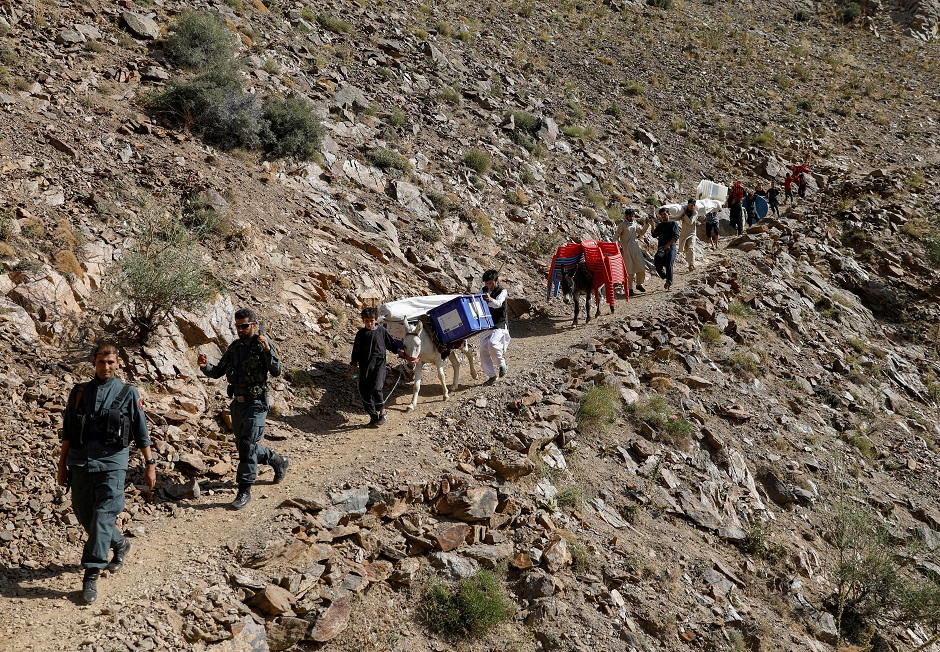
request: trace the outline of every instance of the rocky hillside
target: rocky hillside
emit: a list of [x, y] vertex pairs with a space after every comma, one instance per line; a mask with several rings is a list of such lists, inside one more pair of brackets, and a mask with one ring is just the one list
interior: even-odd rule
[[[0, 560], [0, 614], [14, 649], [63, 650], [56, 625], [79, 619], [67, 649], [450, 649], [457, 644], [424, 617], [427, 587], [494, 568], [512, 615], [466, 649], [755, 650], [832, 648], [840, 625], [848, 643], [900, 650], [924, 644], [937, 626], [938, 366], [938, 69], [937, 3], [570, 2], [266, 4], [234, 0], [216, 6], [129, 2], [0, 3], [0, 320], [7, 353], [0, 362]], [[610, 238], [624, 202], [643, 208], [685, 199], [702, 178], [767, 184], [798, 162], [814, 170], [809, 196], [714, 251], [672, 291], [641, 295], [585, 329], [569, 330], [567, 308], [542, 300], [550, 252], [565, 239]], [[498, 267], [518, 305], [509, 381], [493, 389], [471, 384], [445, 405], [429, 381], [414, 417], [397, 411], [388, 432], [363, 431], [355, 393], [342, 376], [359, 307], [405, 296], [476, 289], [485, 268]], [[68, 386], [88, 373], [87, 347], [102, 335], [127, 342], [126, 376], [142, 388], [160, 461], [157, 494], [147, 497], [131, 485], [122, 521], [141, 559], [113, 581], [113, 603], [82, 610], [71, 603], [82, 532], [54, 478], [57, 430]], [[297, 476], [259, 501], [246, 528], [206, 508], [229, 499], [235, 450], [226, 422], [224, 387], [197, 378], [196, 355], [217, 356], [232, 337], [231, 312], [244, 304], [260, 310], [289, 370], [277, 383], [271, 436], [292, 455]], [[215, 112], [231, 128], [211, 130], [194, 115], [158, 110], [160, 93], [199, 77], [170, 45], [192, 9], [218, 13], [242, 108]], [[208, 271], [213, 298], [174, 310], [139, 344], [140, 314], [120, 296], [122, 265], [170, 234], [180, 255], [174, 264]], [[324, 130], [318, 152], [302, 161], [235, 138], [269, 101], [287, 98], [312, 108]], [[143, 562], [173, 563], [160, 547], [183, 529], [192, 539], [169, 577]], [[133, 589], [142, 576], [151, 584], [144, 601]], [[838, 580], [856, 572], [840, 600]]]

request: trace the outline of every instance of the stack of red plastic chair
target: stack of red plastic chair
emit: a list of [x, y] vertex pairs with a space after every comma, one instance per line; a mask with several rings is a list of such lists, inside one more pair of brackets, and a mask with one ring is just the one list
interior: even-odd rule
[[583, 260], [583, 249], [581, 244], [575, 243], [568, 243], [558, 247], [556, 252], [553, 257], [548, 277], [548, 283], [546, 295], [547, 300], [558, 295], [563, 270], [574, 266]]
[[612, 307], [615, 305], [615, 283], [625, 283], [626, 275], [625, 267], [618, 243], [610, 242], [601, 242], [591, 240], [582, 242], [585, 262], [588, 268], [594, 275], [595, 300], [599, 302], [598, 289], [604, 285], [606, 303]]

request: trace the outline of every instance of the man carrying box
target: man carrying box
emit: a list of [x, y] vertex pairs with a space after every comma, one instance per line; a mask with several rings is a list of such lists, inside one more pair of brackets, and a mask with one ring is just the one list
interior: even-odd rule
[[507, 368], [504, 355], [511, 340], [508, 329], [508, 317], [506, 307], [507, 291], [499, 285], [498, 271], [492, 269], [485, 271], [483, 276], [484, 286], [481, 291], [484, 299], [488, 304], [495, 328], [484, 333], [481, 339], [480, 348], [480, 355], [481, 365], [488, 378], [485, 384], [492, 385], [500, 378], [506, 376]]

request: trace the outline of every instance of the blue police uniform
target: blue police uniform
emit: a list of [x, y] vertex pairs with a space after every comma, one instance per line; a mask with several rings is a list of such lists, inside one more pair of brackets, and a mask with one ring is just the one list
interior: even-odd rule
[[[83, 549], [81, 564], [84, 569], [105, 569], [108, 565], [108, 551], [122, 544], [123, 538], [116, 526], [116, 516], [123, 511], [125, 503], [124, 487], [129, 458], [129, 445], [114, 439], [114, 433], [109, 432], [109, 410], [115, 410], [126, 419], [124, 427], [129, 429], [127, 440], [133, 440], [139, 449], [151, 446], [145, 417], [137, 390], [131, 385], [120, 404], [112, 404], [126, 384], [114, 377], [104, 382], [96, 377], [90, 383], [73, 386], [64, 416], [62, 439], [70, 442], [66, 463], [71, 472], [72, 500], [73, 511], [88, 536]], [[76, 405], [81, 386], [83, 388], [80, 405]]]
[[276, 467], [284, 458], [259, 443], [263, 437], [269, 404], [267, 398], [267, 375], [278, 377], [281, 372], [281, 363], [273, 347], [266, 351], [256, 336], [247, 341], [237, 340], [230, 345], [217, 365], [207, 364], [201, 371], [210, 378], [226, 377], [229, 383], [228, 393], [232, 400], [230, 408], [239, 461], [236, 473], [236, 481], [240, 489], [255, 484], [259, 462]]

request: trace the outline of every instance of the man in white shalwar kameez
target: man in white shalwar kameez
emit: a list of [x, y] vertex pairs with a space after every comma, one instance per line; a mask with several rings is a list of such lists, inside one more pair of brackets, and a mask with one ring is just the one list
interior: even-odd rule
[[485, 272], [483, 276], [484, 286], [481, 290], [493, 317], [494, 329], [485, 332], [481, 339], [480, 348], [480, 359], [482, 368], [488, 379], [485, 384], [493, 384], [508, 373], [505, 357], [510, 341], [506, 300], [508, 296], [507, 290], [499, 285], [498, 271], [491, 269]]
[[629, 291], [632, 296], [636, 291], [645, 292], [643, 285], [646, 277], [645, 260], [639, 241], [647, 232], [649, 228], [649, 222], [645, 222], [644, 226], [639, 226], [636, 220], [636, 210], [632, 208], [625, 208], [622, 222], [617, 227], [616, 237], [620, 244], [621, 252], [629, 278]]
[[698, 214], [696, 204], [694, 199], [689, 199], [687, 203], [686, 207], [680, 217], [681, 223], [681, 229], [679, 237], [679, 251], [683, 252], [690, 271], [695, 270], [695, 245], [697, 238], [696, 229]]

